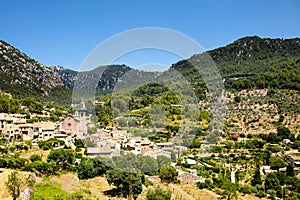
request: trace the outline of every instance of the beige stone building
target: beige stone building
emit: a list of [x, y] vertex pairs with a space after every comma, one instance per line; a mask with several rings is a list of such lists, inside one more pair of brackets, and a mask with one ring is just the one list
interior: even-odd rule
[[86, 135], [87, 135], [87, 128], [91, 122], [90, 117], [91, 116], [87, 114], [87, 109], [85, 106], [85, 105], [84, 101], [82, 101], [78, 109], [75, 113], [74, 115], [68, 115], [58, 123], [59, 125], [58, 130], [60, 131], [58, 132], [64, 133], [68, 135], [77, 137], [81, 138]]

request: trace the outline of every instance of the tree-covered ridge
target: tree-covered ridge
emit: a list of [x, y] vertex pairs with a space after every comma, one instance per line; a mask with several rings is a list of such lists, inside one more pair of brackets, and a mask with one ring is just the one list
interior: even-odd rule
[[[225, 87], [228, 89], [235, 89], [239, 90], [243, 89], [260, 88], [292, 89], [299, 90], [300, 88], [300, 38], [288, 39], [278, 39], [260, 38], [255, 36], [242, 38], [224, 47], [213, 50], [207, 52], [216, 64], [222, 76], [225, 80]], [[197, 72], [191, 63], [195, 60], [200, 60], [204, 58], [205, 54], [199, 54], [191, 57], [190, 59], [184, 60], [172, 65], [172, 68], [177, 70], [185, 76], [189, 80], [192, 85], [201, 87], [202, 79], [201, 74]]]

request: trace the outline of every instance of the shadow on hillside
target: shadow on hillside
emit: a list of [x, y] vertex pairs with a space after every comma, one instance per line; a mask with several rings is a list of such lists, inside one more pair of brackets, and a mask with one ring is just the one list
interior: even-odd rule
[[113, 187], [113, 189], [105, 191], [104, 192], [105, 195], [111, 197], [116, 197], [120, 195], [120, 194], [115, 187], [114, 189]]

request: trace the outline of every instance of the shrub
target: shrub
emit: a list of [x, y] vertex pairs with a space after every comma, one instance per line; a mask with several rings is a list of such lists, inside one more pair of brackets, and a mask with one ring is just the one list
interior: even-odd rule
[[245, 194], [248, 194], [257, 193], [257, 189], [254, 187], [250, 185], [246, 184], [242, 186], [239, 188], [239, 191]]
[[162, 189], [159, 185], [154, 188], [155, 189], [151, 189], [147, 192], [146, 199], [147, 200], [170, 200], [172, 194], [170, 190], [166, 190]]
[[41, 161], [42, 159], [40, 155], [34, 154], [32, 155], [31, 155], [29, 159], [30, 159], [31, 162], [37, 161]]
[[266, 193], [265, 192], [260, 190], [261, 191], [257, 191], [256, 194], [256, 196], [260, 198], [266, 197]]

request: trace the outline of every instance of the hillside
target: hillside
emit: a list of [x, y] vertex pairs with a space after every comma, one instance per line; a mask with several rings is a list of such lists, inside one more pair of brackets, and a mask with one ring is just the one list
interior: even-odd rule
[[[263, 89], [270, 88], [277, 89], [300, 90], [300, 38], [288, 39], [275, 39], [254, 37], [244, 37], [226, 46], [206, 52], [205, 54], [194, 55], [189, 59], [180, 61], [172, 65], [167, 73], [171, 70], [175, 70], [181, 73], [189, 82], [194, 87], [194, 91], [199, 99], [205, 99], [206, 93], [206, 87], [200, 75], [191, 64], [195, 60], [203, 58], [208, 53], [216, 64], [222, 76], [225, 80], [225, 86], [227, 90], [258, 89]], [[95, 91], [97, 96], [101, 96], [109, 94], [114, 90], [117, 83], [121, 81], [123, 86], [134, 79], [123, 75], [130, 73], [132, 77], [160, 76], [158, 72], [149, 72], [134, 70], [126, 65], [115, 65], [100, 67], [88, 72], [78, 72], [58, 66], [48, 67], [32, 59], [12, 46], [1, 40], [0, 45], [0, 91], [6, 92], [18, 97], [32, 96], [38, 98], [63, 102], [70, 102], [72, 90], [84, 97], [89, 97], [94, 96]]]
[[[226, 89], [237, 89], [235, 90], [259, 88], [260, 89], [268, 88], [283, 89], [291, 89], [300, 90], [300, 38], [288, 39], [278, 39], [260, 38], [256, 36], [251, 37], [244, 37], [224, 47], [213, 50], [207, 52], [216, 64], [223, 78], [225, 78], [225, 85]], [[173, 64], [171, 68], [178, 70], [180, 72], [195, 86], [199, 85], [199, 80], [202, 80], [201, 74], [195, 72], [191, 64], [195, 60], [200, 60], [204, 58], [206, 54], [199, 54], [193, 56], [189, 59]]]
[[3, 41], [0, 41], [0, 91], [4, 92], [9, 93], [19, 98], [29, 96], [37, 97], [41, 99], [56, 100], [61, 101], [61, 98], [67, 95], [70, 95], [70, 93], [65, 87], [58, 74], [51, 69], [24, 54], [17, 49]]
[[118, 86], [118, 90], [122, 90], [119, 88], [127, 88], [140, 83], [148, 79], [150, 79], [161, 74], [158, 72], [150, 72], [141, 70], [137, 70], [129, 67], [125, 65], [111, 65], [107, 66], [101, 66], [94, 69], [90, 71], [77, 72], [76, 76], [74, 72], [67, 69], [64, 69], [58, 72], [60, 75], [61, 79], [68, 88], [72, 89], [73, 95], [88, 98], [92, 98], [96, 95], [102, 97], [111, 94]]
[[[257, 37], [244, 37], [226, 46], [201, 54], [192, 56], [190, 59], [180, 61], [172, 65], [170, 69], [157, 78], [158, 83], [167, 83], [161, 80], [168, 80], [168, 74], [172, 74], [174, 70], [180, 73], [188, 82], [192, 87], [200, 103], [200, 126], [203, 130], [207, 131], [209, 119], [209, 108], [210, 98], [206, 86], [199, 72], [196, 69], [193, 64], [200, 60], [206, 61], [207, 55], [211, 56], [223, 78], [226, 91], [226, 95], [224, 98], [224, 104], [226, 104], [226, 115], [225, 120], [224, 133], [229, 135], [270, 133], [275, 132], [278, 126], [283, 125], [291, 129], [292, 133], [299, 134], [300, 112], [299, 106], [300, 100], [300, 39], [264, 39]], [[192, 103], [187, 103], [190, 99], [193, 100], [192, 95], [185, 85], [184, 81], [179, 82], [170, 75], [171, 87], [164, 87], [158, 84], [149, 84], [138, 89], [134, 92], [129, 103], [130, 114], [135, 124], [149, 126], [155, 124], [159, 127], [177, 126], [194, 127], [199, 126], [199, 119], [196, 115], [197, 111], [193, 110]], [[162, 118], [156, 119], [152, 114], [158, 112], [156, 104], [163, 105], [163, 108], [166, 112], [164, 121]], [[118, 123], [122, 124], [125, 119], [119, 119]], [[175, 106], [182, 105], [182, 109]], [[119, 97], [118, 101], [123, 102]], [[127, 102], [125, 97], [123, 101]]]
[[[84, 72], [79, 72], [58, 66], [48, 67], [31, 58], [6, 42], [0, 40], [0, 92], [4, 92], [9, 93], [17, 98], [23, 98], [28, 96], [40, 99], [44, 101], [54, 101], [59, 104], [69, 104], [71, 101], [72, 90], [74, 90], [75, 94], [79, 94], [84, 97], [92, 97], [95, 93], [98, 95], [105, 95], [112, 92], [118, 80], [127, 72], [131, 70], [130, 67], [123, 65], [119, 65], [101, 66], [93, 70]], [[132, 70], [136, 73], [144, 73], [137, 70]]]
[[75, 80], [78, 73], [77, 71], [76, 71], [61, 67], [62, 66], [52, 66], [51, 69], [53, 69], [54, 72], [58, 73], [59, 77], [64, 85], [68, 88], [71, 89], [73, 89], [73, 85]]

